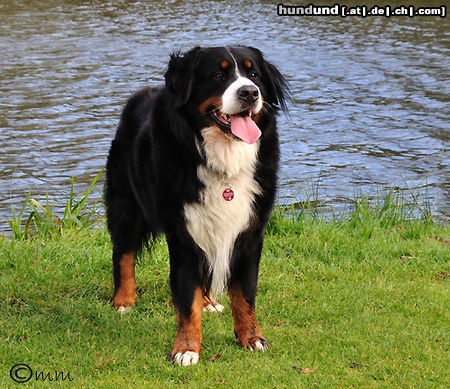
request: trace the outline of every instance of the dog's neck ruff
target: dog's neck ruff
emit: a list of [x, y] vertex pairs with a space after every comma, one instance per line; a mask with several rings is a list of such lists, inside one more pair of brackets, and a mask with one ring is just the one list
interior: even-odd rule
[[[259, 141], [251, 145], [244, 142], [234, 140], [225, 135], [216, 127], [209, 127], [202, 130], [203, 143], [197, 142], [198, 147], [201, 147], [206, 159], [206, 166], [200, 165], [197, 170], [198, 178], [205, 186], [200, 195], [200, 202], [185, 204], [184, 210], [188, 231], [196, 243], [204, 252], [208, 263], [211, 276], [211, 289], [213, 294], [217, 295], [226, 287], [229, 276], [230, 259], [235, 241], [239, 234], [247, 229], [253, 214], [253, 203], [255, 196], [260, 193], [260, 188], [254, 177], [259, 145]], [[233, 197], [231, 202], [224, 199], [224, 193], [227, 188], [232, 188]]]

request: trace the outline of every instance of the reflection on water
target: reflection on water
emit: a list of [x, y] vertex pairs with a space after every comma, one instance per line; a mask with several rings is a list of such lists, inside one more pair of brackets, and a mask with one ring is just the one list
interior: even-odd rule
[[447, 214], [450, 209], [450, 175], [448, 145], [450, 136], [449, 115], [450, 69], [449, 65], [450, 37], [449, 18], [430, 17], [402, 18], [277, 17], [275, 4], [268, 3], [192, 1], [146, 2], [105, 1], [101, 2], [70, 1], [58, 3], [47, 1], [4, 1], [0, 6], [0, 149], [0, 217], [10, 216], [10, 206], [21, 204], [26, 192], [61, 197], [60, 192], [67, 193], [73, 174], [81, 191], [102, 167], [125, 99], [142, 85], [162, 82], [169, 54], [176, 49], [184, 50], [196, 45], [249, 44], [260, 48], [290, 81], [293, 94], [289, 118], [280, 117], [282, 151], [281, 196], [286, 201], [320, 179], [319, 200], [340, 208], [358, 190], [369, 194], [381, 186], [412, 187], [428, 183], [432, 198], [439, 198], [440, 210]]

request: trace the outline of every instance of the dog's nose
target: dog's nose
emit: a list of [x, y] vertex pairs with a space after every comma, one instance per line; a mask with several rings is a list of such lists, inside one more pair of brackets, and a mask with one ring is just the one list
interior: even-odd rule
[[259, 91], [257, 87], [253, 85], [244, 85], [237, 90], [237, 94], [239, 99], [250, 104], [254, 103], [258, 98], [259, 96]]

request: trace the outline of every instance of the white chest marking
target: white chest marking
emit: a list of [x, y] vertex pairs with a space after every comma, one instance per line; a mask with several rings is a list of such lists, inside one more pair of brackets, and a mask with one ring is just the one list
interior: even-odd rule
[[[260, 193], [260, 189], [254, 178], [254, 173], [257, 157], [259, 142], [250, 145], [244, 142], [234, 140], [225, 135], [217, 127], [209, 127], [202, 130], [202, 134], [204, 138], [203, 146], [207, 159], [207, 167], [199, 166], [197, 172], [198, 177], [205, 186], [201, 194], [201, 202], [185, 204], [184, 209], [188, 231], [196, 243], [205, 253], [212, 276], [211, 288], [214, 296], [225, 288], [229, 277], [229, 270], [230, 258], [237, 236], [248, 227], [253, 211], [253, 202], [255, 194]], [[234, 198], [230, 201], [225, 201], [221, 194], [230, 185], [234, 193]]]

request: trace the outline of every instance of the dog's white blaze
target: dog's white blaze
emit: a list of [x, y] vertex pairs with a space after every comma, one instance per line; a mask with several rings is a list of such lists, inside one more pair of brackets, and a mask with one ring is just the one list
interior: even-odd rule
[[249, 79], [238, 74], [238, 78], [229, 85], [225, 91], [222, 97], [222, 112], [230, 114], [236, 114], [242, 111], [242, 102], [238, 98], [237, 91], [240, 87], [245, 86], [255, 86], [258, 90], [259, 94], [256, 107], [254, 110], [254, 113], [258, 113], [261, 109], [263, 105], [260, 91], [258, 87]]
[[[254, 173], [259, 145], [259, 141], [251, 145], [244, 142], [234, 140], [224, 134], [216, 127], [209, 127], [202, 130], [202, 134], [204, 138], [203, 147], [207, 157], [207, 166], [198, 166], [197, 175], [205, 186], [201, 194], [201, 202], [185, 204], [184, 209], [188, 231], [196, 243], [205, 253], [212, 277], [211, 287], [213, 295], [220, 293], [226, 286], [229, 276], [230, 258], [237, 236], [248, 227], [253, 211], [253, 202], [255, 194], [260, 194], [260, 188], [254, 178]], [[225, 201], [222, 196], [223, 191], [230, 185], [234, 193], [234, 198], [230, 201]]]
[[231, 51], [232, 50], [228, 47], [226, 47], [226, 49], [232, 58], [235, 66], [235, 73], [239, 76], [241, 75], [239, 71], [237, 62]]

